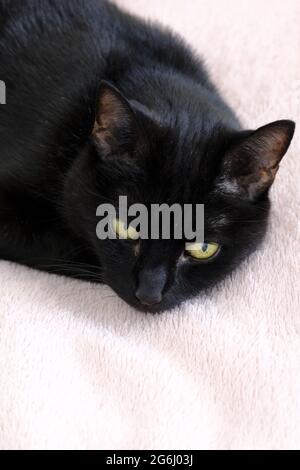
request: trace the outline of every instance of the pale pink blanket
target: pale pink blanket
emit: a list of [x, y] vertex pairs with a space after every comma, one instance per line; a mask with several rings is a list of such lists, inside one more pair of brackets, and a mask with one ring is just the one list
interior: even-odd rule
[[[296, 448], [300, 446], [300, 371], [299, 222], [300, 142], [297, 130], [294, 143], [283, 162], [271, 195], [274, 204], [269, 234], [262, 248], [210, 297], [201, 297], [171, 312], [156, 316], [146, 316], [131, 309], [107, 288], [44, 274], [5, 262], [0, 262], [0, 448], [80, 448], [141, 449], [148, 448], [193, 449]], [[300, 119], [300, 2], [296, 0], [123, 0], [119, 3], [142, 15], [157, 18], [184, 35], [205, 60], [213, 78], [246, 126], [253, 127], [281, 118]]]

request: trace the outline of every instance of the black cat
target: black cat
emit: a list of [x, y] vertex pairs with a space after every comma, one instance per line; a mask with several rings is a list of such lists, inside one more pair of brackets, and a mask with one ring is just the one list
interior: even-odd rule
[[[277, 121], [253, 131], [242, 131], [233, 111], [227, 106], [210, 80], [201, 63], [181, 40], [170, 32], [131, 16], [108, 2], [99, 0], [0, 0], [0, 80], [5, 81], [7, 104], [0, 106], [0, 258], [14, 261], [43, 270], [109, 284], [127, 303], [139, 309], [154, 312], [165, 310], [215, 284], [240, 263], [261, 241], [265, 233], [269, 209], [268, 191], [273, 182], [280, 161], [288, 148], [294, 132], [294, 123], [287, 120]], [[205, 204], [205, 241], [193, 252], [188, 249], [185, 240], [138, 240], [127, 232], [115, 240], [99, 240], [96, 235], [96, 210], [100, 203], [118, 204], [119, 195], [126, 195], [130, 204], [138, 202], [148, 206], [152, 203]]]

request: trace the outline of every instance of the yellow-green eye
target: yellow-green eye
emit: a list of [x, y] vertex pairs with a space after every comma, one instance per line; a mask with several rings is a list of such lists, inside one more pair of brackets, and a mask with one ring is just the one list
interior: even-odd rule
[[186, 243], [185, 250], [187, 254], [196, 259], [201, 260], [206, 260], [213, 257], [219, 250], [220, 248], [219, 244], [215, 243], [211, 242], [213, 243]]
[[139, 239], [139, 234], [135, 228], [129, 225], [126, 229], [125, 224], [122, 220], [118, 219], [114, 219], [113, 222], [113, 229], [117, 236], [122, 239], [129, 240], [135, 240]]

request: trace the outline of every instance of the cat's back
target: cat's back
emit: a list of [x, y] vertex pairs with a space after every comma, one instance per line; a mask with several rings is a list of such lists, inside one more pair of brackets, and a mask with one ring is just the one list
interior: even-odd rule
[[105, 43], [112, 40], [114, 33], [114, 23], [117, 19], [117, 9], [105, 0], [22, 0], [0, 0], [0, 70], [1, 74], [5, 73], [13, 61], [18, 63], [20, 72], [26, 76], [34, 66], [42, 71], [61, 73], [64, 69], [58, 69], [57, 62], [61, 61], [67, 67], [86, 58], [86, 63], [91, 61], [97, 53], [101, 59], [101, 52], [105, 53]]
[[170, 32], [126, 13], [113, 4], [104, 0], [12, 0], [0, 0], [0, 78], [6, 85], [7, 104], [0, 107], [0, 144], [2, 152], [2, 159], [7, 157], [3, 154], [4, 147], [10, 150], [18, 145], [32, 153], [34, 143], [45, 147], [49, 135], [53, 135], [56, 128], [69, 128], [72, 120], [75, 127], [82, 121], [88, 121], [100, 81], [105, 78], [122, 85], [122, 73], [127, 74], [138, 64], [143, 67], [152, 64], [175, 70], [208, 87], [211, 85], [201, 64], [187, 46]]
[[[36, 72], [34, 79], [41, 77], [45, 80], [49, 78], [55, 82], [69, 77], [79, 69], [82, 73], [81, 79], [93, 73], [99, 78], [103, 74], [109, 78], [126, 64], [127, 70], [137, 63], [145, 65], [151, 61], [155, 64], [174, 68], [209, 86], [209, 81], [200, 61], [196, 59], [189, 47], [169, 30], [138, 18], [123, 11], [107, 0], [33, 0], [0, 0], [0, 79], [17, 82], [20, 75], [24, 81], [28, 76], [32, 82], [32, 73]], [[30, 88], [30, 82], [26, 86]]]
[[43, 141], [49, 137], [55, 127], [62, 126], [82, 99], [88, 105], [89, 91], [95, 81], [100, 79], [105, 67], [105, 53], [112, 42], [113, 30], [114, 6], [103, 0], [22, 0], [0, 0], [0, 79], [6, 86], [6, 104], [0, 107], [0, 148], [14, 150], [20, 141], [24, 152], [28, 148], [31, 141], [43, 145]]

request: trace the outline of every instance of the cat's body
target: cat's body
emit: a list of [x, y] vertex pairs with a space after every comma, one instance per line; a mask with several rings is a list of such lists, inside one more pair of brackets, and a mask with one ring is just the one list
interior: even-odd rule
[[[0, 1], [0, 79], [6, 83], [7, 105], [0, 105], [0, 258], [19, 262], [37, 268], [81, 278], [108, 282], [124, 300], [138, 308], [155, 311], [171, 307], [205, 287], [210, 287], [240, 262], [254, 248], [264, 235], [269, 205], [267, 193], [279, 161], [285, 152], [293, 135], [293, 123], [281, 120], [252, 141], [253, 132], [242, 133], [237, 119], [209, 80], [203, 67], [185, 45], [172, 35], [122, 12], [114, 6], [100, 0], [24, 0]], [[132, 203], [139, 202], [149, 205], [153, 202], [205, 203], [207, 216], [206, 235], [221, 246], [220, 254], [210, 263], [198, 263], [193, 260], [178, 264], [185, 246], [176, 241], [141, 241], [138, 250], [122, 240], [100, 242], [96, 236], [96, 207], [103, 202], [117, 202], [117, 197], [126, 194]], [[236, 154], [248, 156], [249, 148], [262, 143], [265, 153], [277, 153], [272, 164], [252, 168], [253, 162], [242, 164]], [[159, 302], [141, 301], [136, 298], [137, 287], [142, 283], [150, 284], [150, 294], [153, 277], [163, 297]], [[106, 83], [99, 84], [104, 80], [115, 86], [123, 95]], [[268, 150], [268, 142], [273, 139], [273, 147]]]

